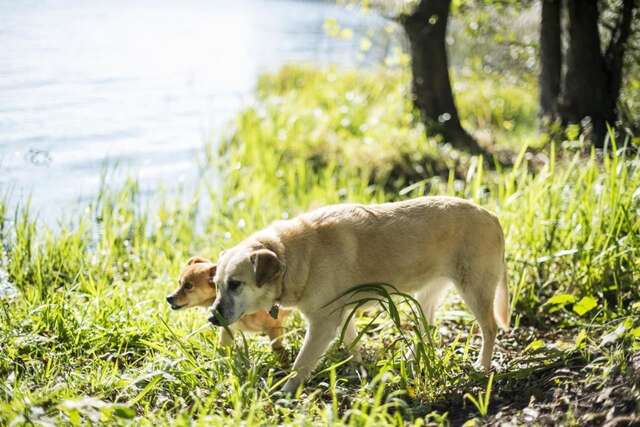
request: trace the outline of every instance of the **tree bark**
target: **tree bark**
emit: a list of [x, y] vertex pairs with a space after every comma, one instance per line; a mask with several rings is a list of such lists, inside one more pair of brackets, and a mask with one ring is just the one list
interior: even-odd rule
[[606, 123], [614, 124], [615, 118], [615, 101], [612, 110], [609, 91], [607, 69], [605, 61], [601, 52], [601, 44], [598, 26], [599, 12], [596, 0], [572, 0], [567, 3], [569, 15], [569, 46], [567, 54], [567, 66], [564, 78], [564, 90], [560, 112], [564, 123], [579, 123], [586, 117], [590, 117], [592, 125], [592, 141], [595, 146], [602, 147], [607, 133]]
[[562, 56], [561, 33], [561, 16], [562, 0], [542, 0], [542, 5], [540, 35], [540, 53], [541, 69], [539, 78], [541, 115], [551, 120], [556, 120], [558, 111], [558, 102], [561, 88]]
[[620, 94], [623, 76], [624, 54], [626, 49], [626, 45], [631, 32], [631, 25], [634, 8], [634, 0], [623, 0], [620, 16], [604, 56], [608, 77], [608, 84], [609, 100], [607, 108], [612, 110], [617, 118], [617, 102]]
[[475, 154], [485, 152], [470, 135], [465, 131], [460, 122], [452, 91], [449, 75], [447, 53], [445, 40], [451, 0], [422, 0], [411, 14], [401, 17], [400, 21], [407, 35], [410, 44], [412, 79], [412, 90], [414, 104], [420, 112], [428, 132], [434, 132], [441, 135], [455, 147]]

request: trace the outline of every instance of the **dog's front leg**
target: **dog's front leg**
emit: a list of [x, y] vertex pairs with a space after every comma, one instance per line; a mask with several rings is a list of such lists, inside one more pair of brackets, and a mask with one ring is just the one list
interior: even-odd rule
[[282, 338], [284, 331], [282, 327], [276, 327], [266, 330], [267, 334], [271, 340], [271, 345], [272, 349], [277, 356], [279, 361], [283, 363], [287, 361], [287, 353], [284, 347], [282, 342]]
[[234, 342], [233, 337], [225, 327], [224, 329], [222, 329], [220, 334], [219, 341], [220, 346], [225, 347], [230, 347], [232, 346]]
[[293, 365], [294, 377], [289, 379], [282, 388], [283, 393], [293, 394], [304, 381], [315, 367], [323, 354], [336, 336], [338, 327], [340, 324], [341, 316], [332, 315], [330, 318], [316, 317], [312, 316], [308, 317], [308, 327], [302, 347]]

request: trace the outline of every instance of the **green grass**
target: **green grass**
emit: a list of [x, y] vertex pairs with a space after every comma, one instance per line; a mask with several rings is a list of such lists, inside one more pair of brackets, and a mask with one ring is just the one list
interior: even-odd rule
[[[289, 67], [259, 80], [257, 104], [240, 112], [219, 152], [208, 147], [204, 169], [220, 174], [220, 188], [210, 188], [204, 177], [194, 198], [160, 196], [151, 203], [143, 199], [134, 180], [117, 189], [105, 184], [88, 210], [54, 233], [37, 224], [26, 204], [14, 210], [6, 201], [0, 203], [1, 266], [20, 294], [0, 303], [0, 424], [27, 423], [202, 424], [322, 424], [377, 425], [427, 422], [457, 424], [472, 419], [487, 421], [500, 410], [525, 423], [523, 410], [533, 396], [554, 419], [576, 424], [603, 421], [611, 405], [594, 399], [613, 383], [628, 386], [627, 400], [639, 401], [636, 370], [640, 364], [640, 299], [636, 285], [640, 280], [640, 164], [637, 157], [625, 158], [613, 148], [604, 156], [575, 149], [581, 140], [545, 145], [545, 136], [536, 134], [535, 94], [527, 89], [470, 80], [459, 95], [461, 117], [470, 128], [490, 132], [501, 147], [515, 151], [515, 165], [508, 169], [487, 170], [483, 162], [426, 137], [407, 99], [407, 75], [400, 71], [357, 72]], [[411, 316], [403, 316], [399, 328], [390, 315], [371, 309], [357, 320], [364, 329], [366, 379], [344, 360], [348, 353], [334, 347], [298, 398], [284, 401], [274, 392], [289, 368], [279, 365], [264, 337], [248, 336], [230, 354], [217, 346], [218, 331], [208, 326], [202, 311], [172, 313], [163, 299], [174, 286], [181, 266], [193, 253], [212, 257], [268, 223], [329, 203], [399, 200], [424, 194], [453, 194], [474, 200], [497, 213], [506, 232], [513, 330], [499, 335], [500, 346], [494, 358], [498, 370], [491, 385], [471, 367], [479, 346], [477, 328], [456, 297], [450, 300], [422, 342], [425, 356], [416, 365], [403, 360], [407, 345], [401, 333], [415, 340]], [[287, 344], [292, 354], [300, 347], [304, 326], [298, 317], [289, 322]], [[570, 401], [577, 401], [575, 393], [594, 402], [589, 409], [548, 396], [548, 391], [564, 390]], [[638, 409], [623, 399], [615, 400], [616, 413], [637, 414]], [[544, 148], [545, 161], [529, 159], [526, 143]], [[478, 410], [466, 396], [480, 396]]]

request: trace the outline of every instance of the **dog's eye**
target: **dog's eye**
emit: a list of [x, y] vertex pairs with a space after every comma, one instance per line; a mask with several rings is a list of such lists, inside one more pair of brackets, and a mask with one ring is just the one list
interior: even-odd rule
[[238, 289], [241, 286], [242, 282], [237, 280], [231, 280], [229, 281], [228, 282], [228, 287], [230, 291], [234, 291]]
[[189, 290], [193, 288], [193, 284], [190, 282], [185, 282], [184, 284], [184, 288]]

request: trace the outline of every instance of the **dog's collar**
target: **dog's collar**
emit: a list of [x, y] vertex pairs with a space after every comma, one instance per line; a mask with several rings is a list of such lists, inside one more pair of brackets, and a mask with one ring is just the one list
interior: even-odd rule
[[275, 303], [274, 304], [269, 311], [270, 316], [274, 319], [276, 319], [278, 318], [279, 310], [279, 304]]

